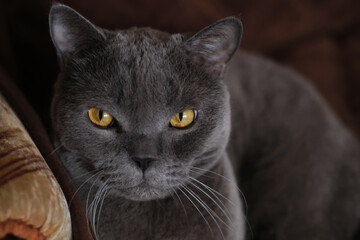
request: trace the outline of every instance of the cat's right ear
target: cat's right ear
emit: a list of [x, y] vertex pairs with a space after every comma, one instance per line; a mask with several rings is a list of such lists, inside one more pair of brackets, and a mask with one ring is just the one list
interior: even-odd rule
[[73, 55], [77, 52], [82, 50], [91, 46], [102, 44], [105, 42], [106, 38], [103, 32], [78, 13], [74, 10], [68, 6], [56, 3], [51, 8], [49, 16], [50, 34], [53, 42], [57, 50], [59, 57], [63, 60]]
[[214, 73], [221, 75], [224, 73], [226, 65], [238, 48], [240, 43], [243, 28], [240, 20], [235, 17], [229, 17], [218, 21], [215, 23], [205, 28], [188, 39], [185, 43], [185, 49], [187, 53], [195, 63], [202, 65]]

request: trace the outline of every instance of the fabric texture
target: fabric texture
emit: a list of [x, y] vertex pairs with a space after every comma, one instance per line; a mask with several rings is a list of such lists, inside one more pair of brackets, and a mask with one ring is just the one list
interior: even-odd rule
[[71, 228], [70, 215], [66, 200], [61, 189], [51, 171], [34, 143], [24, 127], [0, 93], [0, 203], [0, 238], [4, 237], [9, 234], [29, 240], [42, 239], [54, 240], [58, 239], [71, 240]]
[[[79, 198], [75, 193], [76, 190], [69, 177], [56, 155], [43, 125], [39, 117], [19, 90], [9, 78], [4, 74], [0, 67], [0, 91], [23, 124], [42, 155], [61, 188], [64, 194], [70, 210], [72, 229], [72, 236], [74, 240], [90, 240], [95, 239], [92, 235], [87, 223], [85, 212]], [[12, 196], [7, 194], [4, 197], [9, 200]]]

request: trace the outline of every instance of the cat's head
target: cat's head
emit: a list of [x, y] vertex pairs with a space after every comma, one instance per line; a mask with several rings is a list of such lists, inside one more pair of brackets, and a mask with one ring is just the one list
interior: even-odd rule
[[166, 197], [173, 191], [190, 180], [190, 176], [199, 177], [199, 169], [210, 169], [220, 160], [226, 146], [230, 129], [230, 115], [229, 96], [222, 78], [228, 62], [238, 47], [242, 30], [241, 22], [235, 18], [228, 18], [221, 20], [190, 37], [179, 34], [170, 34], [146, 28], [136, 28], [120, 31], [109, 31], [98, 28], [69, 7], [57, 4], [52, 7], [50, 14], [50, 32], [59, 57], [61, 70], [55, 89], [55, 94], [52, 104], [52, 121], [57, 141], [68, 153], [72, 162], [66, 162], [67, 167], [73, 177], [86, 173], [90, 175], [98, 174], [89, 182], [97, 180], [95, 184], [100, 185], [106, 182], [113, 193], [132, 200], [146, 200]]

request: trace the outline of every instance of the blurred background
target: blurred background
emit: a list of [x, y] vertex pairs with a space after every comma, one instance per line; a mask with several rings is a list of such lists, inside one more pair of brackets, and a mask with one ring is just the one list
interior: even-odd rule
[[[360, 136], [360, 0], [254, 0], [250, 1], [234, 0], [107, 0], [100, 1], [92, 0], [58, 1], [72, 7], [98, 26], [110, 29], [120, 29], [135, 26], [148, 26], [170, 32], [195, 32], [221, 18], [235, 14], [243, 20], [244, 30], [241, 48], [270, 58], [277, 62], [288, 66], [310, 79], [335, 112], [354, 133]], [[0, 4], [0, 71], [10, 76], [24, 93], [32, 105], [41, 117], [47, 129], [50, 130], [49, 112], [53, 86], [58, 70], [56, 54], [49, 35], [48, 24], [48, 14], [52, 1], [46, 0], [21, 1], [17, 0], [8, 1], [2, 0]]]

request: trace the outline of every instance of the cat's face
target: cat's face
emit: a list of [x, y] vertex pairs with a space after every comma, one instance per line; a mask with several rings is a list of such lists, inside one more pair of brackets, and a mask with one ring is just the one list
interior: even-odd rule
[[[219, 160], [225, 149], [230, 130], [230, 116], [229, 97], [225, 86], [221, 79], [225, 64], [238, 46], [241, 30], [241, 26], [238, 20], [232, 18], [219, 22], [190, 38], [179, 35], [172, 35], [149, 29], [132, 29], [124, 31], [111, 32], [98, 29], [71, 9], [62, 5], [55, 5], [52, 9], [50, 16], [51, 35], [61, 60], [61, 72], [55, 88], [55, 94], [52, 105], [52, 115], [53, 125], [58, 142], [73, 156], [74, 161], [66, 164], [73, 177], [88, 172], [98, 175], [92, 179], [99, 185], [106, 183], [113, 193], [132, 200], [147, 200], [165, 197], [190, 180], [190, 176], [198, 178], [199, 172], [198, 168], [209, 169]], [[101, 127], [93, 123], [89, 117], [89, 111], [92, 107], [111, 114], [113, 121], [108, 127]], [[174, 126], [169, 121], [179, 113], [181, 122], [188, 115], [186, 126]]]

